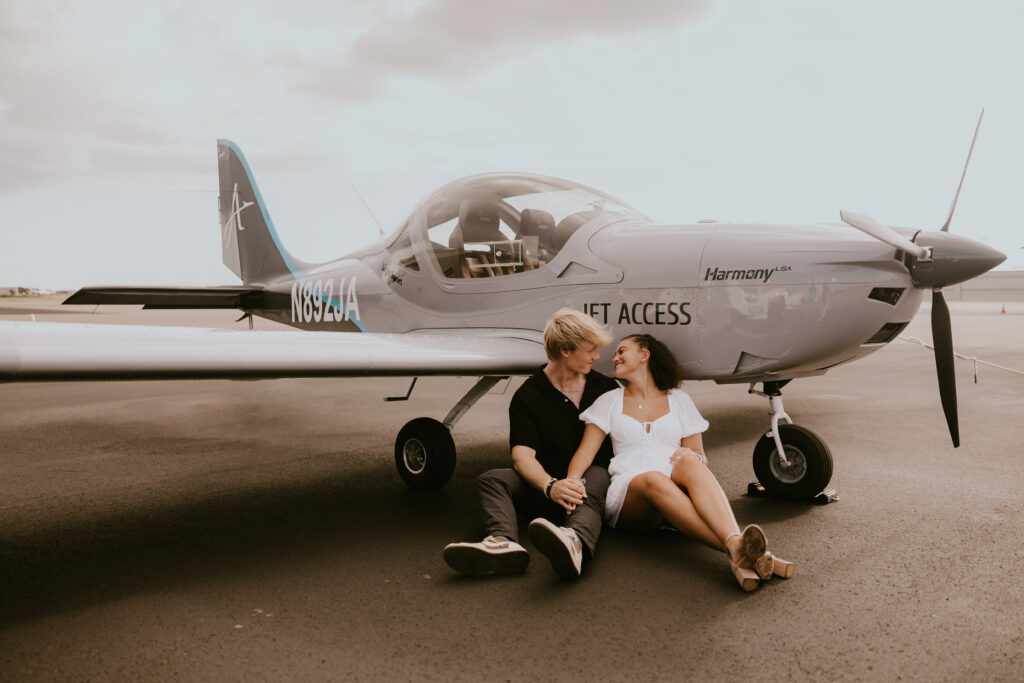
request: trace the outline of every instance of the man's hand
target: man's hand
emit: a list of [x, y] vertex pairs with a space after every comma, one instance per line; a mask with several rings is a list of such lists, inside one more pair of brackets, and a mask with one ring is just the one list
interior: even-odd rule
[[573, 478], [575, 479], [561, 479], [557, 481], [552, 485], [550, 493], [550, 499], [565, 508], [567, 512], [572, 512], [577, 506], [582, 504], [586, 496], [585, 486], [582, 480]]

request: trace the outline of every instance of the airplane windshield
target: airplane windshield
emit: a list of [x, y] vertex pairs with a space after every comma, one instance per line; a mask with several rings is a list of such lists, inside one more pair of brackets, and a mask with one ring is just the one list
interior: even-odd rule
[[557, 224], [573, 213], [605, 210], [609, 211], [626, 212], [633, 211], [610, 198], [596, 194], [591, 190], [583, 188], [576, 188], [567, 190], [544, 192], [505, 198], [505, 201], [521, 212], [526, 209], [544, 210], [551, 214]]
[[645, 219], [643, 215], [614, 198], [587, 187], [558, 179], [522, 174], [486, 174], [451, 183], [428, 197], [414, 210], [413, 216], [422, 212], [433, 257], [442, 274], [448, 278], [476, 278], [514, 275], [542, 267], [553, 259], [579, 227], [603, 214], [614, 214], [628, 218]]

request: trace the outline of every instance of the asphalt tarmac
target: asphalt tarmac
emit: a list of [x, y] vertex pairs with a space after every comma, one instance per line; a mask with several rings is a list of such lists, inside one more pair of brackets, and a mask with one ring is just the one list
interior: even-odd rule
[[[774, 552], [796, 563], [796, 575], [743, 594], [720, 555], [676, 533], [631, 534], [606, 530], [595, 558], [579, 582], [560, 582], [538, 553], [523, 576], [477, 579], [457, 578], [441, 560], [446, 542], [479, 538], [474, 477], [488, 468], [507, 465], [507, 403], [519, 380], [481, 400], [453, 432], [460, 459], [453, 480], [440, 492], [413, 493], [398, 478], [393, 462], [394, 437], [407, 420], [423, 415], [441, 419], [474, 379], [422, 378], [408, 402], [384, 403], [384, 396], [406, 393], [405, 379], [0, 384], [0, 681], [106, 680], [613, 680], [890, 680], [1019, 681], [1024, 679], [1024, 519], [1021, 504], [1024, 475], [1024, 375], [982, 366], [975, 385], [972, 362], [957, 361], [962, 447], [952, 449], [940, 406], [931, 351], [900, 339], [868, 358], [785, 387], [785, 407], [796, 423], [815, 429], [832, 448], [839, 501], [822, 507], [746, 496], [753, 445], [768, 425], [768, 402], [737, 387], [694, 382], [685, 387], [711, 423], [705, 448], [741, 522], [762, 524]], [[957, 351], [1024, 371], [1024, 305], [1000, 314], [1000, 303], [951, 303]], [[245, 326], [232, 311], [186, 313], [107, 307], [69, 315], [46, 301], [0, 299], [0, 319]], [[903, 334], [931, 340], [926, 306]]]

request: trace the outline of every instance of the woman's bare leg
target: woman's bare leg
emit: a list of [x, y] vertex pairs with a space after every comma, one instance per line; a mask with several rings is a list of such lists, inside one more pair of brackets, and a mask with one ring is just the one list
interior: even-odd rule
[[740, 530], [726, 495], [711, 470], [692, 453], [686, 453], [676, 461], [672, 471], [671, 481], [686, 490], [696, 511], [720, 541], [718, 547], [723, 549], [725, 540], [729, 538], [728, 551], [731, 557], [736, 560], [740, 544], [739, 534]]
[[630, 481], [617, 524], [620, 528], [635, 529], [647, 529], [656, 528], [663, 520], [667, 520], [680, 531], [717, 550], [725, 550], [721, 539], [705, 521], [685, 492], [669, 478], [660, 472], [648, 472], [636, 476]]

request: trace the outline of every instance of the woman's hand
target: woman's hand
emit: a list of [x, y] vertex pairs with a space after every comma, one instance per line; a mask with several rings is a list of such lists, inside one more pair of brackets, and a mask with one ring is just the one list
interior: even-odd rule
[[680, 447], [670, 456], [669, 460], [670, 464], [674, 465], [682, 458], [687, 455], [693, 455], [700, 463], [707, 465], [708, 461], [706, 456], [690, 448], [684, 447]]
[[556, 481], [551, 488], [550, 495], [550, 499], [563, 507], [568, 512], [574, 511], [577, 506], [582, 504], [586, 496], [585, 486], [582, 480], [577, 478], [568, 478]]

